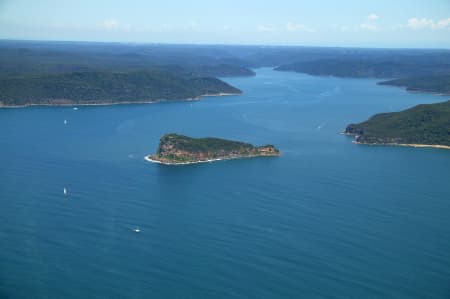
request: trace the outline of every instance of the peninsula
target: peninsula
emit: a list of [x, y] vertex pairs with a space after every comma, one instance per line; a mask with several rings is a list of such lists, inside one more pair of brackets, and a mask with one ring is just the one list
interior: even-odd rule
[[402, 87], [406, 88], [406, 90], [414, 92], [428, 92], [440, 94], [450, 95], [450, 75], [432, 75], [428, 76], [424, 76], [405, 78], [396, 79], [387, 81], [383, 81], [378, 83], [380, 85], [390, 85], [395, 86]]
[[153, 162], [170, 165], [183, 164], [189, 164], [239, 158], [264, 157], [275, 156], [280, 156], [280, 151], [272, 145], [257, 146], [247, 143], [216, 138], [192, 138], [187, 136], [171, 133], [161, 137], [159, 146], [156, 154], [147, 156], [145, 160]]
[[450, 149], [450, 101], [431, 104], [422, 104], [400, 112], [378, 114], [373, 116], [366, 121], [356, 124], [351, 124], [346, 127], [345, 134], [355, 136], [355, 143], [366, 144], [397, 145], [419, 147], [433, 147]]
[[33, 105], [101, 105], [135, 103], [148, 103], [166, 100], [186, 100], [199, 99], [203, 96], [234, 95], [242, 94], [240, 90], [219, 79], [211, 77], [189, 77], [158, 70], [150, 71], [126, 72], [77, 72], [57, 74], [32, 75], [20, 77], [0, 78], [0, 107], [23, 107]]

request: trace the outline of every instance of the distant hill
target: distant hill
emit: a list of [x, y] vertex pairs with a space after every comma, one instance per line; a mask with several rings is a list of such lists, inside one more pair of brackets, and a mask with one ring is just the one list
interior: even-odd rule
[[148, 102], [158, 100], [175, 100], [197, 98], [202, 95], [225, 94], [240, 94], [241, 91], [215, 77], [242, 76], [255, 76], [254, 72], [249, 68], [247, 63], [232, 55], [227, 54], [228, 50], [221, 47], [210, 47], [182, 45], [141, 45], [112, 43], [58, 42], [6, 41], [0, 41], [0, 106], [21, 106], [33, 104], [61, 105], [66, 104], [104, 104], [134, 102]]
[[[311, 62], [314, 67], [318, 65], [317, 60], [324, 68], [328, 60], [331, 67], [325, 75], [331, 75], [336, 60], [343, 67], [362, 62], [370, 67], [371, 63], [380, 64], [379, 70], [391, 68], [391, 73], [395, 73], [399, 66], [403, 69], [402, 77], [410, 67], [412, 72], [419, 70], [425, 70], [429, 64], [433, 69], [437, 66], [444, 67], [450, 65], [450, 50], [442, 49], [381, 49], [359, 48], [310, 47], [292, 46], [256, 46], [218, 45], [181, 45], [159, 44], [131, 44], [123, 43], [26, 41], [0, 40], [0, 76], [18, 75], [28, 73], [40, 74], [45, 73], [81, 71], [145, 71], [157, 68], [164, 70], [175, 68], [177, 72], [194, 73], [204, 76], [238, 76], [255, 75], [249, 68], [282, 66], [278, 70], [287, 69], [287, 66]], [[289, 66], [289, 70], [302, 71]], [[386, 78], [398, 78], [394, 76], [380, 76]], [[420, 73], [410, 73], [408, 75], [416, 75]], [[367, 75], [372, 71], [366, 71]]]
[[371, 144], [412, 144], [435, 145], [450, 146], [450, 101], [433, 104], [422, 104], [400, 112], [378, 114], [373, 116], [366, 121], [361, 123], [348, 125], [345, 131], [346, 134], [353, 135], [358, 143]]
[[241, 94], [240, 90], [218, 79], [209, 77], [186, 77], [173, 75], [173, 73], [153, 70], [145, 72], [75, 72], [56, 74], [31, 75], [7, 78], [0, 78], [0, 101], [2, 106], [23, 106], [34, 104], [60, 105], [65, 104], [105, 104], [131, 102], [149, 102], [159, 100], [176, 100], [197, 98], [203, 95], [230, 94]]
[[156, 70], [172, 72], [176, 75], [192, 75], [204, 77], [245, 76], [253, 76], [254, 72], [249, 69], [248, 63], [219, 51], [214, 51], [214, 48], [201, 48], [173, 45], [132, 45], [112, 43], [85, 43], [69, 42], [65, 43], [47, 42], [14, 42], [0, 41], [0, 77], [4, 77], [31, 74], [40, 74], [94, 71], [128, 71], [152, 71]]
[[395, 86], [404, 87], [409, 91], [416, 91], [431, 92], [445, 94], [450, 94], [450, 75], [431, 75], [429, 76], [414, 77], [398, 79], [380, 82], [377, 84], [384, 85], [391, 85]]
[[340, 58], [298, 62], [279, 66], [275, 70], [282, 71], [292, 71], [321, 76], [331, 76], [353, 78], [398, 78], [396, 79], [378, 83], [384, 85], [403, 86], [409, 90], [442, 93], [450, 94], [450, 59], [445, 55], [432, 55], [427, 59], [421, 56], [404, 56], [365, 58]]
[[[25, 105], [33, 103], [61, 104], [68, 103], [111, 103], [133, 101], [148, 101], [156, 99], [171, 99], [192, 98], [207, 93], [235, 93], [239, 91], [225, 83], [213, 78], [235, 76], [251, 76], [256, 75], [251, 68], [280, 66], [275, 70], [303, 72], [314, 75], [349, 77], [401, 78], [450, 75], [450, 51], [443, 49], [382, 49], [307, 47], [211, 45], [128, 44], [127, 43], [26, 41], [0, 40], [0, 100], [5, 105]], [[430, 87], [424, 89], [443, 93], [443, 85]], [[417, 82], [409, 89], [422, 90]]]
[[436, 59], [436, 57], [430, 57], [430, 60], [423, 57], [417, 57], [405, 56], [407, 57], [377, 58], [370, 59], [362, 58], [328, 59], [308, 61], [293, 63], [279, 66], [275, 70], [282, 71], [291, 71], [305, 73], [312, 75], [357, 78], [394, 78], [416, 76], [419, 74], [424, 75], [440, 75], [445, 74], [450, 75], [450, 61], [447, 56], [442, 60]]

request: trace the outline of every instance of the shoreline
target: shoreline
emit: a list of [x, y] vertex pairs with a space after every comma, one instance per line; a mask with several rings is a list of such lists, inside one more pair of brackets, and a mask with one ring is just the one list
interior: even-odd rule
[[380, 86], [385, 86], [394, 87], [402, 89], [407, 92], [410, 93], [417, 94], [415, 93], [422, 94], [429, 94], [437, 96], [443, 96], [447, 97], [450, 96], [450, 92], [446, 92], [436, 91], [421, 89], [417, 89], [413, 87], [412, 88], [405, 85], [397, 85], [393, 84], [385, 83], [396, 79], [388, 79], [390, 80], [377, 82], [376, 84]]
[[187, 165], [191, 164], [208, 163], [219, 161], [229, 160], [236, 159], [252, 158], [261, 157], [278, 157], [282, 154], [278, 155], [260, 155], [240, 156], [235, 156], [218, 158], [212, 159], [195, 161], [185, 162], [165, 162], [158, 160], [152, 159], [152, 155], [148, 155], [143, 158], [147, 161], [147, 162], [160, 164], [165, 165]]
[[205, 94], [198, 97], [198, 98], [205, 97], [213, 97], [230, 96], [237, 95], [241, 95], [244, 93], [219, 93], [215, 94]]
[[234, 159], [232, 158], [221, 158], [206, 160], [197, 161], [189, 162], [181, 162], [177, 163], [165, 162], [159, 160], [155, 160], [151, 158], [151, 155], [147, 155], [149, 156], [145, 156], [144, 159], [149, 162], [154, 163], [165, 165], [185, 165], [194, 164], [205, 163], [209, 162], [220, 161], [230, 159]]
[[[362, 145], [384, 146], [400, 146], [404, 147], [425, 148], [432, 148], [445, 149], [449, 149], [450, 151], [450, 146], [445, 145], [431, 144], [418, 144], [410, 143], [412, 144], [402, 143], [373, 143], [359, 142], [353, 139], [352, 143]], [[351, 133], [348, 133], [344, 131], [345, 132], [340, 132], [339, 134], [347, 136], [355, 137], [355, 134]]]
[[405, 147], [424, 148], [430, 148], [445, 149], [450, 150], [450, 146], [442, 145], [422, 144], [411, 144], [391, 143], [370, 143], [358, 142], [354, 140], [352, 143], [363, 145], [383, 146], [398, 146]]
[[204, 97], [211, 97], [232, 96], [236, 96], [244, 94], [242, 93], [218, 93], [216, 94], [204, 94], [193, 98], [179, 99], [174, 100], [162, 99], [135, 101], [112, 102], [86, 103], [45, 103], [39, 104], [33, 103], [21, 105], [4, 105], [0, 103], [0, 109], [4, 108], [9, 109], [20, 108], [37, 107], [41, 106], [46, 107], [64, 107], [87, 106], [103, 106], [122, 105], [139, 104], [137, 105], [146, 104], [152, 104], [166, 102], [183, 102], [200, 101]]

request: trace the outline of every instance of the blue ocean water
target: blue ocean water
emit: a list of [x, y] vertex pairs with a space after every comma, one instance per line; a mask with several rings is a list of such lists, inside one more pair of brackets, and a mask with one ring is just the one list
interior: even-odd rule
[[[427, 94], [409, 93], [399, 88], [375, 85], [376, 80], [345, 79], [279, 72], [264, 67], [252, 78], [229, 78], [225, 79], [245, 92], [243, 96], [209, 97], [201, 101], [134, 105], [81, 107], [76, 111], [69, 107], [40, 107], [0, 110], [0, 298], [450, 298], [450, 150], [354, 145], [350, 138], [339, 134], [348, 123], [362, 121], [374, 113], [400, 110], [417, 104], [443, 101], [448, 98]], [[156, 151], [160, 136], [171, 131], [196, 137], [213, 136], [245, 141], [257, 144], [274, 143], [283, 153], [282, 157], [233, 160], [182, 166], [166, 166], [145, 162], [144, 156]], [[70, 196], [62, 195], [65, 186]], [[132, 231], [138, 225], [140, 233]]]

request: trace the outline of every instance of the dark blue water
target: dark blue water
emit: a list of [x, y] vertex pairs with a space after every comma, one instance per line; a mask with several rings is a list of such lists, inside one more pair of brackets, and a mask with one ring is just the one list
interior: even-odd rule
[[[338, 134], [348, 123], [364, 120], [373, 113], [398, 110], [422, 103], [442, 101], [447, 98], [424, 94], [410, 94], [399, 88], [374, 85], [376, 81], [313, 77], [306, 75], [259, 69], [255, 78], [232, 78], [226, 80], [245, 91], [243, 96], [207, 98], [202, 101], [138, 105], [68, 108], [44, 107], [0, 110], [0, 298], [450, 298], [450, 150], [363, 146], [352, 144], [351, 138]], [[274, 143], [283, 153], [282, 157], [234, 160], [183, 166], [166, 166], [148, 163], [142, 158], [156, 150], [160, 136], [170, 131], [195, 136], [214, 136], [246, 141], [256, 144]], [[69, 197], [63, 197], [63, 187], [68, 187]], [[142, 230], [139, 234], [132, 231], [137, 225]]]

